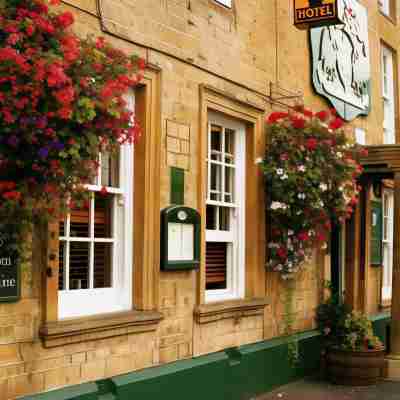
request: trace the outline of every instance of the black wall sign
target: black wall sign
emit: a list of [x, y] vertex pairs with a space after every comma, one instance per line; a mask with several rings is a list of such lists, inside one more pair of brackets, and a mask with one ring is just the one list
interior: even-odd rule
[[16, 225], [0, 223], [0, 302], [11, 302], [19, 300], [20, 296], [20, 274], [18, 262], [18, 241], [19, 239], [17, 227]]

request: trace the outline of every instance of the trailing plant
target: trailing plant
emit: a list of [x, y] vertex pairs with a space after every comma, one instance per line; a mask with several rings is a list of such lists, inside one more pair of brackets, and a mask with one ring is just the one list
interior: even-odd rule
[[267, 195], [269, 199], [268, 208], [272, 226], [269, 244], [269, 257], [268, 266], [274, 271], [279, 272], [284, 280], [291, 279], [301, 270], [315, 247], [325, 247], [327, 242], [332, 223], [341, 223], [350, 216], [358, 200], [359, 188], [356, 180], [363, 170], [356, 160], [357, 153], [366, 151], [354, 145], [347, 137], [342, 127], [344, 122], [331, 111], [322, 111], [315, 113], [300, 107], [295, 113], [274, 112], [267, 119], [268, 144], [265, 156], [260, 164], [265, 178]]
[[71, 31], [74, 19], [70, 12], [50, 12], [48, 6], [58, 4], [58, 0], [50, 0], [50, 4], [42, 0], [0, 0], [0, 212], [1, 216], [16, 216], [23, 221], [29, 221], [35, 216], [52, 216], [55, 212], [55, 202], [59, 210], [65, 210], [77, 203], [82, 206], [84, 199], [84, 185], [90, 183], [98, 168], [98, 154], [102, 151], [113, 152], [120, 144], [134, 142], [141, 133], [132, 111], [128, 111], [125, 95], [142, 79], [145, 62], [136, 56], [129, 56], [114, 48], [102, 38], [89, 37], [82, 39]]

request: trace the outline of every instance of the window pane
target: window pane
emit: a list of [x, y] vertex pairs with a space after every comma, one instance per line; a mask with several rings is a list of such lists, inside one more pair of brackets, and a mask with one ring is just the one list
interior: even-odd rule
[[214, 160], [221, 161], [222, 143], [222, 128], [218, 126], [213, 125], [211, 128], [211, 159]]
[[107, 152], [103, 152], [101, 155], [101, 184], [102, 186], [118, 188], [119, 186], [119, 153], [111, 155]]
[[216, 222], [217, 220], [216, 215], [217, 211], [217, 207], [216, 206], [208, 205], [206, 207], [206, 229], [210, 230], [214, 230], [217, 229]]
[[206, 290], [215, 289], [227, 289], [227, 243], [213, 242], [206, 242]]
[[60, 237], [65, 236], [65, 218], [61, 218], [59, 221], [59, 235]]
[[65, 275], [64, 277], [65, 271], [65, 265], [66, 249], [67, 243], [63, 241], [60, 241], [59, 244], [59, 290], [65, 290]]
[[234, 201], [233, 192], [234, 194], [234, 169], [230, 167], [225, 167], [225, 199], [224, 201], [229, 203], [233, 203]]
[[219, 229], [223, 231], [229, 231], [230, 229], [230, 225], [231, 209], [227, 207], [219, 207]]
[[210, 166], [211, 170], [211, 179], [210, 198], [211, 200], [220, 201], [221, 199], [221, 174], [222, 168], [220, 165], [212, 164], [212, 162]]
[[90, 254], [90, 250], [89, 243], [79, 242], [70, 242], [69, 270], [69, 274], [70, 290], [79, 289], [88, 289], [89, 285], [89, 274]]
[[94, 288], [98, 288], [111, 287], [112, 285], [112, 243], [94, 243]]
[[112, 206], [114, 195], [108, 194], [104, 195], [96, 191], [95, 196], [94, 224], [94, 236], [97, 238], [110, 238], [111, 236], [112, 228], [111, 224]]
[[235, 131], [234, 131], [230, 129], [226, 129], [225, 132], [225, 162], [228, 163], [234, 163], [235, 150], [235, 146], [234, 139]]
[[83, 207], [81, 208], [76, 208], [71, 211], [70, 218], [70, 237], [90, 237], [90, 212], [89, 207]]

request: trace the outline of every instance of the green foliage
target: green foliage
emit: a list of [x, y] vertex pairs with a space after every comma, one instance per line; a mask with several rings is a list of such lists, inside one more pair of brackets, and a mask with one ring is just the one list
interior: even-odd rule
[[323, 303], [318, 306], [316, 313], [316, 320], [320, 331], [323, 335], [326, 346], [333, 347], [345, 350], [351, 350], [355, 351], [382, 348], [382, 344], [378, 338], [373, 333], [371, 321], [366, 316], [359, 312], [355, 311], [351, 311], [349, 307], [343, 302], [343, 297], [331, 291], [331, 296]]

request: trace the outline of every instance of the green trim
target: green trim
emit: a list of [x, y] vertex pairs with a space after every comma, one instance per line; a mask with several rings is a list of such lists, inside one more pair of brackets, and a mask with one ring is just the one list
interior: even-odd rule
[[[200, 241], [201, 237], [200, 228], [200, 215], [195, 209], [183, 206], [170, 206], [162, 210], [161, 215], [161, 239], [160, 243], [161, 247], [161, 270], [185, 270], [198, 269], [200, 264]], [[190, 224], [194, 226], [193, 238], [194, 254], [192, 260], [187, 260], [183, 261], [179, 260], [170, 260], [168, 254], [169, 232], [168, 225], [169, 223]]]
[[[55, 391], [31, 397], [27, 397], [23, 400], [127, 400], [136, 399], [157, 400], [161, 398], [179, 400], [220, 400], [224, 399], [235, 400], [247, 399], [313, 373], [319, 369], [321, 335], [314, 330], [294, 335], [294, 339], [298, 341], [300, 357], [300, 363], [294, 368], [289, 365], [288, 354], [288, 343], [292, 342], [293, 338], [287, 337], [282, 337], [247, 345], [231, 348], [215, 353], [162, 365], [103, 380], [87, 385]], [[87, 387], [87, 398], [82, 391], [77, 389]]]
[[171, 167], [170, 170], [170, 203], [176, 205], [184, 205], [184, 169], [175, 167]]
[[372, 323], [374, 334], [379, 337], [379, 338], [385, 346], [387, 351], [390, 351], [390, 339], [389, 335], [390, 335], [391, 314], [387, 312], [384, 312], [369, 316]]

